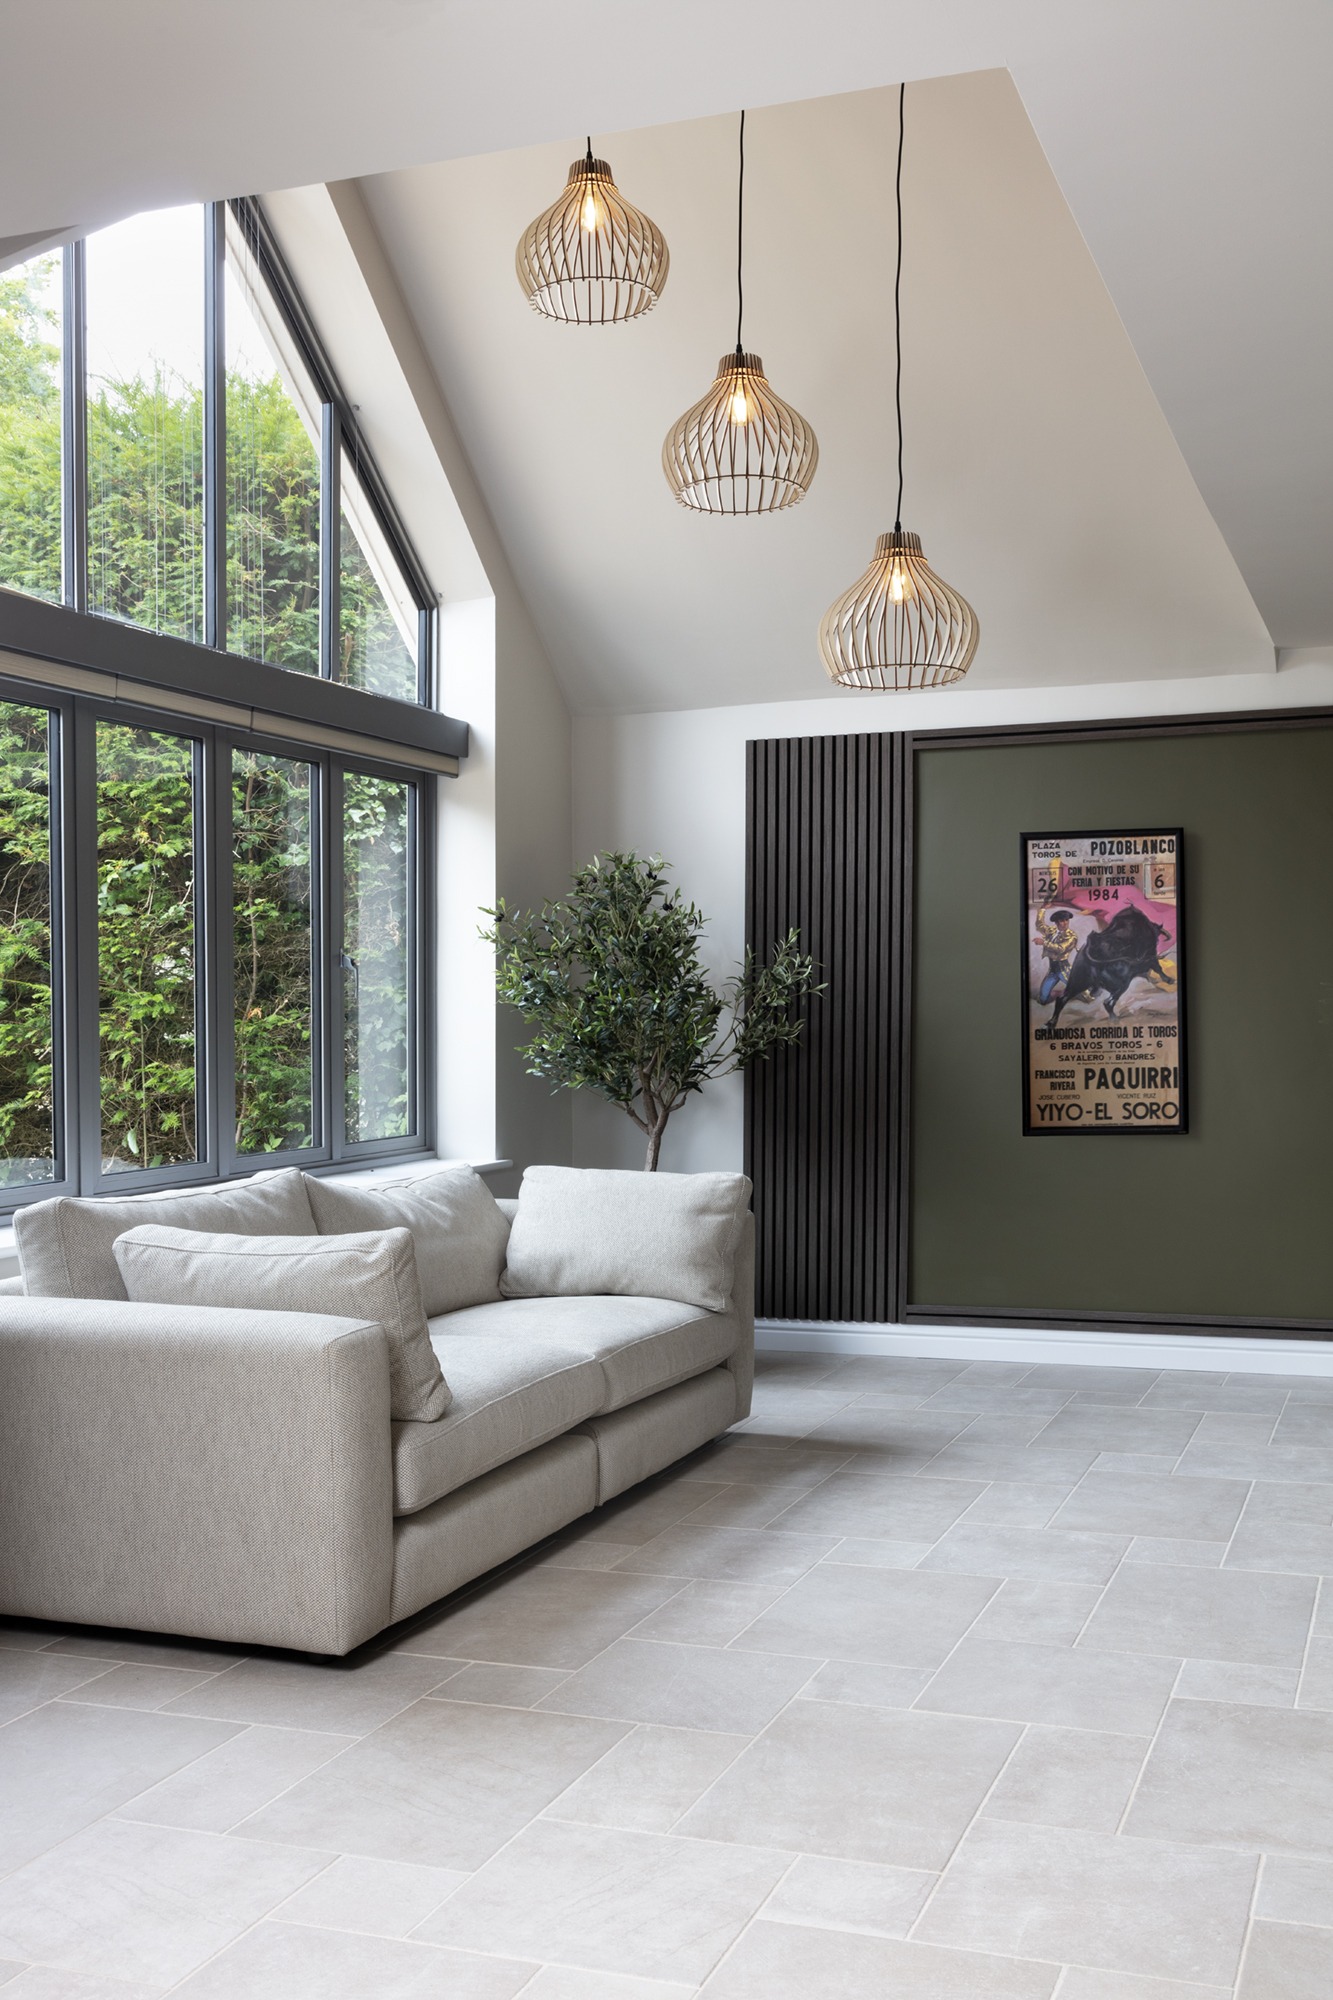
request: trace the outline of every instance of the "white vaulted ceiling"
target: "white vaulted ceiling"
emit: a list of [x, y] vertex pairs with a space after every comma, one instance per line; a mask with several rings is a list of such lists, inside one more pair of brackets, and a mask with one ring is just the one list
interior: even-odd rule
[[[908, 512], [938, 567], [977, 602], [983, 635], [972, 683], [1120, 678], [1254, 669], [1281, 647], [1333, 643], [1333, 283], [1328, 194], [1333, 182], [1333, 9], [1326, 0], [831, 0], [584, 0], [575, 16], [542, 0], [248, 0], [183, 9], [164, 0], [47, 0], [8, 19], [0, 96], [0, 246], [167, 202], [368, 176], [368, 196], [572, 701], [624, 708], [807, 692], [818, 685], [811, 620], [861, 566], [889, 505], [884, 367], [891, 85], [909, 79], [907, 348]], [[729, 344], [733, 112], [750, 105], [753, 198], [747, 336], [818, 430], [825, 455], [811, 498], [789, 516], [762, 522], [695, 522], [673, 510], [655, 463], [662, 433]], [[512, 242], [591, 128], [625, 186], [668, 230], [674, 265], [664, 304], [644, 323], [598, 336], [542, 326], [524, 309], [511, 273]]]

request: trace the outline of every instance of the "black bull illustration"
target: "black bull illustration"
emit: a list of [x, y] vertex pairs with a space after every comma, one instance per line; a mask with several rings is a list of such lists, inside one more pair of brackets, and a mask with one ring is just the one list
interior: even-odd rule
[[1106, 1014], [1114, 1019], [1116, 1005], [1134, 979], [1154, 974], [1166, 979], [1157, 954], [1167, 927], [1153, 922], [1142, 910], [1132, 906], [1120, 910], [1104, 929], [1089, 936], [1078, 950], [1064, 989], [1055, 1004], [1047, 1027], [1055, 1027], [1065, 1006], [1072, 1000], [1104, 993]]

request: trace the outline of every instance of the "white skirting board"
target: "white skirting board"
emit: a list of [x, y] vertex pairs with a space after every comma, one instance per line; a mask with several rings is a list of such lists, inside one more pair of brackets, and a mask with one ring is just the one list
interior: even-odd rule
[[801, 1352], [848, 1356], [917, 1356], [964, 1361], [995, 1360], [1250, 1373], [1277, 1376], [1333, 1376], [1333, 1340], [1231, 1335], [1205, 1329], [1196, 1334], [1147, 1333], [1076, 1330], [876, 1324], [844, 1322], [758, 1320], [755, 1327], [758, 1352]]

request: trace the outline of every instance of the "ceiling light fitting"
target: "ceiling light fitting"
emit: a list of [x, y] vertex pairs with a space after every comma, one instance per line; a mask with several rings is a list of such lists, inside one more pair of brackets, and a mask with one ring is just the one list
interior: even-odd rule
[[894, 530], [879, 536], [870, 568], [827, 610], [819, 629], [819, 648], [829, 677], [839, 685], [885, 692], [946, 686], [964, 677], [975, 654], [979, 633], [977, 616], [963, 596], [937, 576], [925, 560], [919, 536], [902, 528], [903, 454], [901, 383], [902, 164], [906, 85], [900, 88], [896, 193], [897, 215], [897, 260], [894, 297], [895, 341], [895, 397], [898, 455], [898, 496]]
[[676, 422], [664, 441], [662, 459], [665, 476], [678, 502], [693, 511], [712, 514], [747, 515], [776, 511], [799, 502], [808, 489], [818, 464], [818, 445], [813, 429], [798, 412], [774, 393], [766, 378], [760, 357], [743, 347], [743, 221], [745, 112], [740, 114], [737, 257], [738, 319], [735, 351], [722, 356], [711, 390]]
[[607, 162], [594, 158], [589, 137], [585, 157], [571, 164], [564, 194], [530, 224], [517, 245], [516, 266], [520, 285], [535, 310], [547, 318], [570, 324], [597, 325], [629, 320], [650, 311], [662, 294], [670, 265], [666, 241], [655, 223], [621, 196]]

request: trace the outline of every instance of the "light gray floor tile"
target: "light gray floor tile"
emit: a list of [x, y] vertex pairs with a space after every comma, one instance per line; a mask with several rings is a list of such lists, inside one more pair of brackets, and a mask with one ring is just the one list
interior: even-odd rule
[[1043, 1578], [1074, 1583], [1105, 1584], [1130, 1546], [1128, 1536], [1078, 1532], [1061, 1528], [1037, 1529], [975, 1525], [964, 1522], [945, 1533], [922, 1563], [922, 1570], [944, 1570], [976, 1576]]
[[166, 1985], [181, 1980], [327, 1865], [329, 1854], [234, 1840], [223, 1836], [107, 1820], [76, 1835], [0, 1883], [0, 1950], [15, 1958], [37, 1960], [87, 1974]]
[[614, 1574], [634, 1573], [685, 1578], [735, 1578], [743, 1581], [792, 1580], [818, 1562], [834, 1546], [834, 1537], [760, 1530], [680, 1527], [666, 1531], [621, 1560]]
[[477, 1662], [450, 1676], [439, 1692], [446, 1700], [471, 1702], [498, 1707], [535, 1707], [548, 1695], [554, 1693], [569, 1677], [564, 1670]]
[[906, 1542], [848, 1537], [840, 1541], [822, 1562], [836, 1566], [904, 1570], [915, 1569], [933, 1546], [933, 1542]]
[[533, 1567], [603, 1571], [613, 1569], [624, 1555], [638, 1545], [632, 1542], [616, 1543], [602, 1540], [582, 1541], [575, 1538], [567, 1541], [554, 1543], [533, 1559]]
[[965, 1480], [1065, 1485], [1070, 1490], [1092, 1467], [1097, 1451], [1047, 1448], [1044, 1444], [1021, 1446], [964, 1434], [929, 1461], [929, 1476]]
[[812, 1676], [811, 1660], [627, 1638], [614, 1644], [541, 1701], [542, 1710], [699, 1730], [716, 1730], [751, 1735], [767, 1725]]
[[991, 1579], [822, 1565], [806, 1575], [740, 1635], [733, 1649], [864, 1662], [873, 1665], [917, 1667], [939, 1665], [997, 1588]]
[[1141, 1652], [1279, 1666], [1300, 1664], [1313, 1612], [1315, 1586], [1312, 1580], [1232, 1571], [1138, 1564], [1124, 1566], [1115, 1576], [1090, 1620], [1079, 1645], [1110, 1651]]
[[639, 1979], [628, 1975], [590, 1971], [586, 1969], [549, 1965], [541, 1968], [530, 1985], [523, 1989], [524, 2000], [693, 2000], [698, 1989], [695, 1985]]
[[791, 1856], [740, 1844], [719, 1845], [663, 1835], [537, 1821], [517, 1837], [418, 1929], [417, 1935], [455, 1948], [471, 1948], [648, 1978], [698, 1983], [706, 1976], [786, 1870]]
[[1309, 1446], [1320, 1449], [1333, 1448], [1333, 1413], [1327, 1405], [1311, 1404], [1289, 1405], [1278, 1419], [1273, 1439], [1275, 1445]]
[[[845, 1392], [829, 1392], [809, 1388], [756, 1395], [751, 1416], [737, 1427], [739, 1434], [754, 1437], [770, 1436], [798, 1442], [852, 1400]], [[923, 1399], [917, 1395], [903, 1399], [903, 1407], [917, 1407]]]
[[1295, 1702], [1299, 1676], [1299, 1668], [1277, 1668], [1214, 1660], [1185, 1660], [1175, 1691], [1176, 1698], [1215, 1701], [1227, 1701], [1290, 1708]]
[[235, 1726], [154, 1713], [52, 1704], [0, 1728], [0, 1872], [15, 1869], [236, 1734]]
[[1232, 2000], [1233, 1988], [1145, 1978], [1130, 1974], [1107, 1972], [1072, 1966], [1066, 1970], [1059, 1992], [1059, 2000]]
[[641, 1545], [726, 1490], [722, 1481], [708, 1488], [703, 1482], [669, 1479], [633, 1489], [593, 1511], [575, 1524], [570, 1535], [583, 1543], [606, 1542]]
[[1152, 1390], [1163, 1378], [1161, 1371], [1128, 1367], [1093, 1365], [1083, 1366], [1072, 1363], [1045, 1363], [1035, 1365], [1030, 1369], [1028, 1379], [1089, 1396], [1101, 1390], [1140, 1397]]
[[1333, 1862], [1312, 1861], [1271, 1854], [1264, 1861], [1255, 1909], [1256, 1916], [1274, 1921], [1333, 1928]]
[[759, 1529], [778, 1522], [790, 1506], [822, 1488], [784, 1487], [774, 1482], [761, 1485], [751, 1485], [738, 1481], [722, 1487], [676, 1525], [692, 1530], [726, 1527], [741, 1529]]
[[839, 1471], [808, 1495], [789, 1506], [773, 1523], [782, 1530], [917, 1543], [932, 1543], [961, 1516], [983, 1491], [981, 1484], [943, 1480], [880, 1480], [853, 1472]]
[[1020, 1733], [1016, 1725], [802, 1700], [791, 1705], [681, 1820], [678, 1831], [720, 1841], [755, 1840], [769, 1846], [928, 1870], [941, 1868], [998, 1774]]
[[1150, 1738], [1094, 1732], [1085, 1728], [1041, 1727], [1029, 1728], [982, 1809], [983, 1817], [1112, 1833], [1116, 1831], [1149, 1748]]
[[963, 1516], [968, 1525], [998, 1525], [1042, 1528], [1049, 1524], [1072, 1490], [1068, 1483], [1056, 1485], [1033, 1482], [997, 1481], [987, 1486]]
[[1243, 1521], [1250, 1525], [1260, 1522], [1272, 1524], [1289, 1523], [1325, 1528], [1333, 1524], [1333, 1484], [1288, 1482], [1280, 1483], [1257, 1482], [1253, 1485]]
[[457, 1659], [571, 1669], [582, 1665], [675, 1594], [680, 1585], [671, 1579], [610, 1573], [533, 1569], [518, 1572], [443, 1612], [400, 1642], [400, 1651], [453, 1656]]
[[1225, 1557], [1226, 1567], [1274, 1573], [1333, 1576], [1333, 1527], [1251, 1517], [1247, 1512]]
[[1095, 1469], [1137, 1473], [1160, 1476], [1170, 1476], [1177, 1465], [1180, 1454], [1157, 1455], [1145, 1453], [1100, 1452], [1095, 1459]]
[[910, 1708], [931, 1678], [931, 1669], [886, 1667], [834, 1660], [824, 1664], [801, 1692], [800, 1699], [848, 1702], [859, 1705], [903, 1709]]
[[1124, 1735], [1151, 1735], [1160, 1721], [1175, 1680], [1180, 1661], [1152, 1656], [1119, 1655], [1082, 1649], [998, 1640], [976, 1631], [962, 1641], [917, 1700], [920, 1709], [1053, 1725], [1069, 1729], [1108, 1731]]
[[209, 1673], [154, 1666], [125, 1664], [118, 1666], [77, 1688], [62, 1698], [96, 1705], [152, 1710], [164, 1708], [174, 1699], [183, 1698], [197, 1691], [215, 1676]]
[[6, 1989], [6, 2000], [161, 2000], [166, 1990], [162, 1986], [122, 1982], [71, 1972], [57, 1967], [33, 1966], [18, 1972]]
[[335, 1851], [469, 1871], [479, 1866], [625, 1734], [623, 1725], [531, 1711], [423, 1701], [360, 1741], [333, 1763], [300, 1783], [235, 1829], [240, 1836], [310, 1845], [313, 1837]]
[[331, 1664], [303, 1659], [247, 1659], [165, 1706], [163, 1713], [199, 1715], [244, 1724], [256, 1723], [344, 1734], [367, 1733], [443, 1683], [454, 1664], [400, 1653], [387, 1653]]
[[1257, 1862], [1254, 1856], [1217, 1852], [1210, 1854], [1104, 1834], [980, 1820], [964, 1839], [916, 1930], [923, 1939], [982, 1951], [1019, 1952], [1111, 1970], [1225, 1986], [1236, 1977]]
[[700, 2000], [888, 2000], [1029, 2000], [1050, 2000], [1059, 1967], [841, 1931], [760, 1921], [753, 1924], [701, 1990]]
[[1100, 1587], [1027, 1579], [1008, 1579], [982, 1612], [976, 1626], [977, 1634], [1044, 1644], [1073, 1645], [1101, 1595]]
[[[165, 1667], [189, 1671], [217, 1672], [227, 1668], [246, 1656], [246, 1648], [239, 1646], [210, 1646], [197, 1641], [162, 1635], [147, 1638], [141, 1635], [114, 1631], [81, 1629], [56, 1636], [52, 1651], [73, 1656], [90, 1656], [124, 1664]], [[57, 1635], [60, 1628], [51, 1628]]]
[[1238, 1478], [1273, 1483], [1333, 1483], [1333, 1448], [1274, 1443], [1264, 1447], [1239, 1445], [1224, 1438], [1195, 1437], [1180, 1455], [1177, 1465], [1177, 1475]]
[[1262, 1706], [1187, 1700], [1172, 1703], [1152, 1748], [1124, 1830], [1135, 1837], [1333, 1857], [1333, 1715]]
[[1134, 1540], [1125, 1558], [1126, 1562], [1206, 1568], [1220, 1568], [1228, 1545], [1221, 1541], [1178, 1540], [1153, 1537], [1139, 1537]]
[[1100, 1409], [1089, 1405], [1065, 1410], [1054, 1415], [1041, 1436], [1041, 1448], [1156, 1455], [1179, 1453], [1186, 1448], [1198, 1427], [1199, 1417], [1196, 1413], [1106, 1406]]
[[1227, 1541], [1236, 1525], [1250, 1489], [1246, 1482], [1197, 1478], [1185, 1481], [1173, 1477], [1094, 1468], [1061, 1508], [1053, 1523], [1057, 1527], [1095, 1530], [1132, 1536]]
[[118, 1808], [118, 1817], [222, 1834], [358, 1740], [350, 1736], [258, 1726], [239, 1730], [219, 1746], [206, 1752], [160, 1783], [145, 1790]]
[[387, 1937], [405, 1937], [468, 1878], [466, 1873], [358, 1857], [341, 1856], [271, 1912], [278, 1921]]
[[749, 1743], [748, 1736], [643, 1725], [632, 1730], [597, 1763], [556, 1798], [546, 1810], [546, 1818], [650, 1832], [668, 1832]]
[[60, 1638], [66, 1628], [55, 1624], [25, 1620], [7, 1616], [0, 1616], [0, 1650], [37, 1651], [50, 1647]]
[[58, 1657], [50, 1652], [9, 1649], [0, 1652], [0, 1725], [103, 1677], [115, 1669], [112, 1661]]
[[1276, 1420], [1271, 1416], [1212, 1413], [1204, 1413], [1193, 1441], [1212, 1445], [1222, 1440], [1244, 1448], [1263, 1448], [1273, 1439]]
[[818, 1382], [833, 1374], [844, 1364], [839, 1356], [805, 1351], [760, 1351], [755, 1358], [756, 1382], [768, 1385], [783, 1382], [797, 1384]]
[[528, 1985], [536, 1968], [530, 1963], [459, 1952], [444, 1952], [423, 1943], [358, 1936], [269, 1920], [259, 1925], [177, 1989], [184, 2000], [510, 2000]]
[[1039, 1377], [1025, 1385], [1005, 1385], [960, 1378], [933, 1394], [924, 1407], [931, 1412], [1019, 1413], [1028, 1412], [1052, 1415], [1069, 1401], [1069, 1392], [1043, 1385]]
[[925, 1357], [893, 1357], [857, 1356], [840, 1361], [821, 1382], [823, 1389], [848, 1388], [856, 1392], [884, 1391], [918, 1387], [927, 1394], [962, 1375], [967, 1369], [966, 1363]]
[[1333, 1989], [1333, 1930], [1257, 1921], [1252, 1928], [1236, 2000], [1327, 2000]]
[[1333, 1640], [1326, 1637], [1313, 1637], [1310, 1643], [1295, 1704], [1301, 1708], [1333, 1710]]
[[698, 1453], [674, 1472], [677, 1484], [731, 1482], [750, 1484], [774, 1484], [795, 1491], [816, 1486], [852, 1456], [849, 1448], [809, 1437], [788, 1448], [732, 1433]]
[[[1035, 1376], [1032, 1363], [1021, 1361], [980, 1360], [969, 1363], [955, 1379], [959, 1381], [989, 1381], [998, 1384], [1019, 1385], [1027, 1378]], [[1041, 1379], [1039, 1370], [1035, 1379]]]
[[1287, 1391], [1279, 1386], [1234, 1379], [1224, 1383], [1200, 1382], [1192, 1372], [1183, 1370], [1166, 1374], [1145, 1396], [1142, 1407], [1196, 1412], [1280, 1416], [1287, 1400]]
[[764, 1920], [860, 1932], [883, 1937], [904, 1938], [938, 1880], [936, 1873], [841, 1859], [801, 1856], [781, 1880], [759, 1914]]
[[4, 1985], [15, 1978], [26, 1968], [18, 1962], [5, 1960], [0, 1962], [0, 1985]]
[[970, 1443], [984, 1442], [1003, 1447], [1027, 1448], [1038, 1438], [1053, 1412], [1028, 1410], [979, 1412], [973, 1414], [962, 1437]]
[[912, 1411], [853, 1403], [824, 1421], [807, 1442], [840, 1447], [846, 1451], [907, 1460], [928, 1459], [959, 1436], [971, 1422], [971, 1412], [936, 1412], [927, 1407]]
[[634, 1637], [675, 1641], [680, 1643], [725, 1646], [788, 1589], [787, 1583], [758, 1584], [701, 1580], [691, 1582], [629, 1629]]

